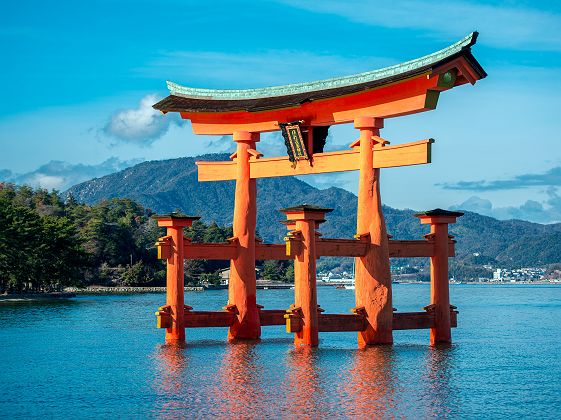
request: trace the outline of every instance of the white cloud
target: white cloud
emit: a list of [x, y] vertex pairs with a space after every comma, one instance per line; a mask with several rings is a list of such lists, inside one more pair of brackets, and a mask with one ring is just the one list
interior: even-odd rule
[[14, 174], [6, 170], [0, 170], [0, 180], [11, 182], [22, 185], [23, 184], [38, 188], [64, 190], [78, 183], [119, 171], [142, 161], [142, 159], [123, 161], [115, 157], [112, 157], [97, 165], [72, 164], [60, 161], [51, 161], [30, 172], [22, 174]]
[[368, 2], [357, 0], [338, 1], [334, 0], [313, 1], [309, 0], [278, 0], [284, 4], [313, 12], [337, 15], [354, 22], [376, 26], [392, 28], [405, 28], [427, 30], [434, 35], [460, 37], [474, 30], [482, 32], [481, 43], [500, 48], [525, 49], [543, 51], [561, 51], [561, 15], [526, 7], [500, 6], [463, 1], [413, 0], [400, 0]]
[[551, 189], [547, 191], [548, 197], [543, 203], [533, 200], [529, 200], [518, 206], [494, 207], [491, 201], [477, 196], [472, 196], [461, 204], [450, 206], [450, 210], [465, 210], [474, 212], [496, 218], [501, 220], [516, 219], [524, 220], [541, 223], [552, 223], [561, 221], [561, 198], [557, 193], [557, 189]]
[[165, 116], [160, 112], [151, 107], [158, 101], [157, 95], [151, 94], [142, 98], [137, 108], [119, 111], [112, 115], [110, 120], [104, 128], [103, 132], [108, 135], [122, 141], [146, 146], [151, 144], [167, 132], [171, 123], [175, 121], [170, 115]]

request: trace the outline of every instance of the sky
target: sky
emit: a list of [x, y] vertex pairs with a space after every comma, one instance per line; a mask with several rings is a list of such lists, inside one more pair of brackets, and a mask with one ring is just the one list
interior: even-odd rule
[[[474, 85], [464, 85], [443, 93], [435, 111], [386, 120], [381, 134], [391, 145], [434, 137], [432, 164], [382, 170], [382, 199], [388, 206], [424, 210], [438, 207], [471, 210], [502, 219], [515, 218], [543, 223], [561, 222], [561, 1], [459, 1], [455, 0], [329, 1], [237, 1], [121, 0], [86, 2], [63, 1], [49, 2], [28, 0], [3, 4], [0, 25], [0, 180], [64, 190], [72, 184], [113, 172], [146, 160], [158, 160], [232, 150], [231, 138], [193, 135], [189, 122], [151, 109], [151, 105], [167, 95], [166, 79], [188, 86], [212, 88], [250, 88], [302, 82], [358, 73], [410, 60], [446, 47], [475, 30], [481, 32], [473, 53], [490, 76]], [[357, 192], [357, 172], [301, 177], [321, 189], [336, 186]], [[331, 127], [327, 146], [330, 150], [345, 149], [359, 135], [351, 124]], [[264, 134], [257, 148], [267, 156], [284, 154], [278, 133]]]

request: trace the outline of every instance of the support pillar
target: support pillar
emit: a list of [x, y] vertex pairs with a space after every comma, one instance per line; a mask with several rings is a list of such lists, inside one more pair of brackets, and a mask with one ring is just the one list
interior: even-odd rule
[[250, 178], [250, 163], [251, 152], [255, 150], [255, 144], [259, 139], [259, 134], [240, 131], [234, 133], [233, 138], [237, 144], [236, 159], [237, 163], [234, 216], [233, 223], [233, 234], [239, 242], [239, 251], [237, 257], [231, 261], [230, 268], [229, 291], [229, 307], [236, 312], [236, 320], [229, 330], [228, 340], [241, 339], [259, 339], [261, 332], [259, 313], [256, 302], [255, 244], [256, 214], [256, 180]]
[[430, 344], [434, 345], [438, 343], [451, 343], [451, 310], [449, 294], [448, 251], [449, 237], [448, 228], [448, 224], [455, 223], [457, 218], [464, 214], [460, 212], [453, 212], [439, 209], [416, 214], [422, 224], [430, 224], [431, 229], [430, 234], [434, 243], [434, 251], [431, 257], [431, 283], [430, 310], [434, 312], [434, 327], [430, 329]]
[[173, 213], [169, 215], [154, 216], [159, 226], [167, 227], [167, 237], [169, 246], [166, 247], [167, 266], [166, 279], [166, 310], [169, 314], [171, 319], [171, 324], [166, 330], [165, 342], [185, 342], [184, 298], [184, 228], [192, 225], [193, 221], [199, 219], [199, 217], [193, 216], [186, 216]]
[[280, 210], [287, 215], [287, 227], [292, 230], [291, 235], [300, 241], [294, 264], [295, 286], [294, 284], [295, 296], [294, 310], [299, 312], [302, 320], [302, 327], [295, 333], [294, 342], [296, 346], [308, 346], [315, 347], [319, 345], [319, 331], [316, 274], [316, 236], [320, 234], [316, 230], [325, 219], [325, 213], [333, 211], [332, 210], [304, 204], [303, 205]]
[[365, 256], [355, 258], [355, 282], [356, 304], [357, 308], [363, 308], [367, 318], [367, 329], [358, 333], [358, 341], [359, 347], [374, 344], [393, 344], [392, 329], [393, 312], [392, 307], [392, 295], [388, 239], [380, 194], [380, 169], [373, 169], [373, 150], [384, 145], [374, 141], [373, 136], [379, 136], [379, 131], [383, 126], [383, 120], [371, 117], [361, 117], [354, 120], [354, 126], [360, 130], [360, 169], [358, 195], [357, 224], [357, 236], [362, 238], [369, 237], [370, 245]]

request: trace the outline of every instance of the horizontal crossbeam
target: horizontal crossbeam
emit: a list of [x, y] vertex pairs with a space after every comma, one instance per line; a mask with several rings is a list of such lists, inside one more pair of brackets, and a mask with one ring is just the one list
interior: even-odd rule
[[[328, 332], [363, 331], [366, 327], [366, 319], [363, 315], [357, 314], [323, 314], [318, 314], [318, 322], [319, 332]], [[430, 312], [406, 312], [404, 313], [393, 313], [392, 330], [424, 329], [434, 328], [434, 313]], [[303, 325], [303, 319], [296, 317], [291, 317], [286, 320], [287, 332], [299, 332]], [[457, 327], [457, 311], [451, 311], [451, 327]]]
[[[239, 245], [236, 241], [231, 243], [186, 243], [184, 247], [185, 259], [193, 260], [197, 259], [216, 260], [230, 260], [236, 258]], [[318, 239], [316, 243], [316, 254], [317, 258], [324, 256], [355, 257], [363, 256], [367, 253], [368, 242], [352, 239]], [[430, 240], [389, 240], [389, 257], [396, 258], [431, 257], [434, 252], [434, 242]], [[294, 244], [288, 248], [285, 244], [256, 244], [256, 260], [291, 260], [299, 253], [298, 240], [293, 240]], [[455, 241], [449, 241], [449, 256], [455, 256]], [[159, 245], [163, 249], [170, 245]], [[290, 255], [286, 250], [290, 248]]]
[[368, 249], [369, 243], [364, 241], [349, 239], [321, 239], [316, 241], [316, 254], [318, 257], [323, 256], [334, 256], [357, 257], [366, 255]]
[[237, 258], [238, 248], [238, 242], [233, 243], [186, 243], [184, 246], [184, 253], [185, 259], [194, 260], [198, 259], [215, 260], [229, 260]]
[[[312, 161], [300, 161], [294, 168], [287, 156], [282, 157], [255, 159], [250, 160], [250, 177], [254, 179], [261, 178], [302, 175], [360, 170], [360, 151], [356, 148], [352, 150], [320, 153], [314, 154]], [[431, 162], [431, 147], [433, 140], [429, 139], [415, 142], [379, 148], [373, 151], [373, 168], [382, 168], [426, 164]], [[196, 163], [198, 167], [198, 178], [199, 182], [208, 181], [236, 180], [236, 161], [230, 162], [205, 162], [201, 161]]]
[[[357, 314], [330, 314], [320, 313], [318, 317], [319, 332], [330, 332], [361, 331], [365, 329], [366, 325], [365, 316]], [[185, 311], [185, 328], [220, 327], [230, 327], [234, 322], [236, 316], [234, 312], [224, 311]], [[408, 313], [393, 313], [393, 330], [422, 329], [434, 328], [434, 313], [430, 312], [410, 312]], [[261, 326], [283, 325], [287, 325], [287, 332], [297, 332], [301, 330], [303, 322], [301, 318], [295, 318], [285, 319], [286, 310], [261, 310], [259, 311]], [[457, 312], [451, 309], [451, 327], [457, 327]], [[162, 328], [168, 327], [163, 325]]]

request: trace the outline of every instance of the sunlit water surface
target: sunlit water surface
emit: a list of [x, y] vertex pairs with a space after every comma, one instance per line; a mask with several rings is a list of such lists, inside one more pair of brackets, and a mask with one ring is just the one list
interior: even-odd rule
[[[187, 348], [163, 346], [164, 331], [155, 329], [154, 311], [164, 303], [164, 294], [101, 296], [82, 296], [65, 302], [0, 304], [0, 415], [13, 417], [124, 418], [238, 417], [277, 418], [311, 417], [414, 418], [443, 417], [480, 418], [520, 417], [561, 418], [561, 286], [494, 286], [452, 285], [451, 302], [459, 307], [459, 327], [453, 331], [454, 344], [448, 348], [431, 348], [428, 344], [428, 331], [399, 331], [394, 333], [395, 345], [357, 350], [355, 333], [323, 333], [318, 350], [296, 349], [282, 326], [264, 327], [262, 341], [257, 344], [227, 344], [225, 328], [187, 330]], [[400, 284], [394, 286], [394, 306], [401, 311], [417, 311], [428, 302], [429, 286]], [[319, 302], [327, 311], [347, 313], [354, 304], [354, 292], [323, 287], [319, 291]], [[186, 302], [197, 309], [216, 310], [225, 305], [227, 291], [187, 292]], [[259, 290], [258, 301], [268, 309], [287, 308], [292, 301], [293, 290]]]

